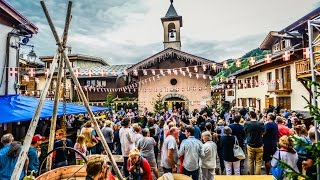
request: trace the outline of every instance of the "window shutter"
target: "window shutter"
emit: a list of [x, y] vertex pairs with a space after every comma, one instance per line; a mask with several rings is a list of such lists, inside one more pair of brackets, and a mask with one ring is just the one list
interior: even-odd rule
[[256, 98], [253, 98], [252, 101], [252, 105], [255, 109], [256, 107]]
[[[275, 76], [276, 80], [275, 78], [276, 81], [279, 79], [279, 69], [276, 69], [275, 72]], [[275, 84], [276, 84], [276, 89], [279, 89], [279, 83], [276, 82]]]

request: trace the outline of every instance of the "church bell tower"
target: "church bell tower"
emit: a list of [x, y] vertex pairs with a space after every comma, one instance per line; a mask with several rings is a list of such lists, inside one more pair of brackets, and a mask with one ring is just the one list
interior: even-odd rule
[[181, 50], [180, 28], [181, 26], [182, 28], [182, 16], [179, 16], [176, 11], [173, 5], [173, 0], [170, 0], [171, 2], [170, 6], [165, 16], [166, 17], [161, 18], [162, 23], [164, 30], [164, 47], [165, 49], [169, 48], [173, 48], [179, 50]]

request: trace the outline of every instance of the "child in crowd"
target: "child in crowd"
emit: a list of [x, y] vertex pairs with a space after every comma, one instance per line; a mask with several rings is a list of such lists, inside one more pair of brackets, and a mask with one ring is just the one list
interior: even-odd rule
[[[79, 135], [77, 138], [76, 142], [74, 146], [74, 149], [78, 151], [84, 156], [86, 156], [87, 148], [87, 147], [84, 140], [85, 140], [85, 137], [83, 135]], [[76, 161], [76, 165], [83, 165], [84, 163], [84, 159], [77, 153], [75, 153]]]

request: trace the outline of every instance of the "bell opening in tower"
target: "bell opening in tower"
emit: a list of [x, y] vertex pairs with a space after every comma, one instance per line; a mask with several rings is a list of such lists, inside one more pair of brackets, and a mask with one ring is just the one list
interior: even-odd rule
[[168, 26], [168, 33], [169, 39], [168, 37], [169, 41], [169, 42], [176, 41], [177, 41], [177, 37], [176, 34], [177, 36], [176, 31], [175, 24], [174, 23], [170, 23]]

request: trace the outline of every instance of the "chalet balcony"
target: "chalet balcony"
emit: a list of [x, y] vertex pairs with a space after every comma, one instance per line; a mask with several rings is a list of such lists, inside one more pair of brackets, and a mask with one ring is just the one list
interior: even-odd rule
[[274, 84], [269, 84], [268, 87], [268, 92], [275, 92], [276, 88], [276, 85]]
[[292, 91], [291, 87], [291, 83], [289, 82], [285, 82], [281, 84], [269, 84], [268, 87], [268, 92], [271, 93], [275, 93], [277, 95], [290, 95]]
[[[303, 59], [305, 60], [300, 60], [295, 62], [296, 76], [296, 78], [304, 78], [311, 77], [311, 68], [310, 59]], [[320, 58], [320, 57], [315, 57], [315, 63], [319, 62]], [[319, 71], [320, 71], [320, 65], [317, 65], [316, 69]]]

